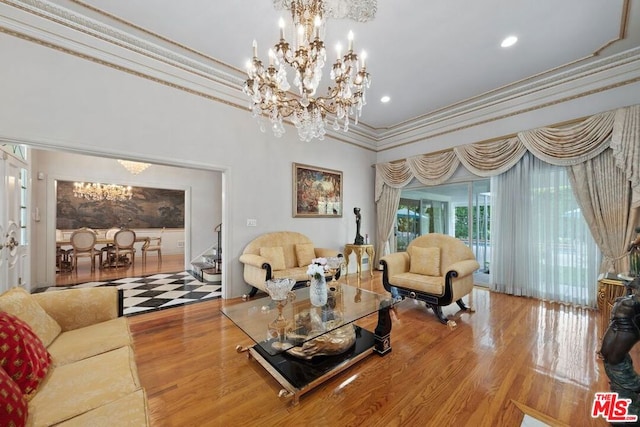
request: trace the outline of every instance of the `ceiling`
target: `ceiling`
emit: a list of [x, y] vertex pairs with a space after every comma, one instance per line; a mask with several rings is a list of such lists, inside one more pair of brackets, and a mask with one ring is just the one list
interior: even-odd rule
[[[479, 102], [484, 98], [498, 96], [522, 85], [640, 46], [640, 0], [548, 0], [526, 1], [494, 0], [473, 1], [449, 0], [378, 0], [377, 16], [368, 23], [339, 20], [328, 21], [326, 41], [328, 60], [335, 60], [334, 47], [339, 40], [344, 47], [349, 29], [355, 33], [355, 50], [366, 49], [367, 68], [373, 78], [361, 121], [373, 130], [382, 131]], [[251, 54], [252, 41], [257, 39], [259, 55], [265, 62], [267, 49], [278, 41], [278, 17], [288, 18], [286, 11], [277, 11], [269, 0], [238, 1], [184, 0], [154, 0], [152, 9], [148, 0], [115, 1], [111, 0], [53, 0], [57, 4], [83, 12], [95, 18], [151, 38], [148, 32], [158, 34], [165, 45], [184, 51], [184, 47], [219, 61], [216, 66], [240, 78], [244, 76], [243, 69]], [[508, 35], [518, 36], [518, 43], [509, 48], [500, 48], [500, 42]], [[391, 96], [391, 101], [385, 105], [379, 101], [383, 95]], [[135, 24], [138, 28], [132, 31], [124, 22]], [[324, 79], [321, 87], [328, 86]]]

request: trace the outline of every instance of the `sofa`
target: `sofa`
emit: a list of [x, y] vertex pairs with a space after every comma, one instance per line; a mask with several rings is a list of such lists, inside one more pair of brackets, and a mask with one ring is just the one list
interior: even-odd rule
[[[391, 288], [395, 287], [399, 296], [413, 298], [425, 302], [427, 306], [431, 308], [440, 322], [452, 328], [456, 326], [455, 321], [449, 319], [443, 315], [442, 308], [454, 302], [463, 310], [473, 310], [472, 297], [472, 292], [474, 284], [473, 274], [480, 266], [476, 260], [472, 250], [459, 239], [444, 234], [430, 233], [418, 237], [408, 244], [406, 251], [389, 254], [381, 258], [380, 263], [383, 267], [383, 285], [387, 291], [392, 292]], [[470, 308], [465, 305], [462, 298], [469, 294]]]
[[[308, 265], [316, 258], [343, 257], [339, 251], [325, 248], [316, 247], [308, 237], [301, 233], [288, 231], [281, 231], [263, 234], [250, 242], [245, 248], [238, 260], [244, 265], [244, 281], [253, 287], [250, 292], [245, 298], [254, 296], [258, 290], [266, 292], [265, 282], [270, 279], [281, 278], [295, 279], [297, 283], [308, 282], [308, 277], [306, 273]], [[336, 278], [341, 274], [338, 270]], [[331, 277], [329, 272], [326, 277]]]
[[[0, 405], [0, 418], [24, 414], [26, 422], [14, 422], [15, 425], [40, 426], [148, 426], [148, 408], [146, 394], [139, 381], [128, 322], [122, 315], [123, 292], [114, 287], [103, 287], [61, 290], [31, 294], [22, 288], [16, 286], [0, 295], [0, 340], [5, 339], [0, 346], [0, 389], [0, 398], [14, 399]], [[27, 390], [19, 390], [26, 379], [31, 379]], [[15, 372], [16, 367], [28, 368], [29, 373]], [[35, 357], [30, 351], [42, 347]], [[12, 390], [8, 398], [6, 390]]]

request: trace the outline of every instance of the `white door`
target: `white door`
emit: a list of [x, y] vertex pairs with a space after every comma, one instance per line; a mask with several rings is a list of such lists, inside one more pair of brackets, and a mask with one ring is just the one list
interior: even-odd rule
[[0, 292], [16, 286], [28, 287], [28, 279], [26, 235], [27, 216], [26, 195], [26, 164], [20, 160], [0, 150], [0, 175], [3, 179], [0, 186]]

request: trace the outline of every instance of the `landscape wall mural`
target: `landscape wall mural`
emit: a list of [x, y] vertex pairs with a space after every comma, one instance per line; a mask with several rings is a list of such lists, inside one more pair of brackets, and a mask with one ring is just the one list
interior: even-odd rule
[[139, 187], [132, 187], [132, 196], [131, 200], [117, 201], [103, 200], [95, 201], [73, 196], [74, 181], [57, 181], [57, 215], [56, 228], [65, 230], [86, 227], [97, 229], [108, 229], [114, 227], [143, 228], [184, 228], [185, 192], [181, 190], [174, 190]]

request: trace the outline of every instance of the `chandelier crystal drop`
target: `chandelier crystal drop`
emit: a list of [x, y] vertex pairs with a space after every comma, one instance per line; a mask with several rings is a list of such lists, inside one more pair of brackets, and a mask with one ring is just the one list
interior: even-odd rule
[[[331, 84], [326, 95], [316, 96], [327, 54], [323, 37], [327, 17], [349, 19], [364, 22], [374, 18], [377, 7], [376, 0], [349, 1], [345, 0], [274, 0], [275, 8], [291, 10], [295, 38], [291, 45], [286, 39], [284, 19], [280, 19], [280, 40], [268, 53], [268, 66], [264, 66], [258, 56], [257, 42], [253, 41], [253, 58], [247, 65], [247, 78], [243, 90], [250, 98], [250, 107], [253, 116], [259, 119], [261, 131], [266, 131], [266, 120], [277, 138], [284, 133], [283, 119], [289, 118], [297, 129], [301, 140], [308, 141], [314, 138], [323, 139], [326, 132], [325, 126], [330, 120], [328, 116], [332, 116], [331, 125], [334, 130], [348, 131], [351, 118], [356, 125], [366, 102], [365, 93], [370, 84], [370, 77], [366, 69], [366, 52], [361, 52], [360, 59], [353, 49], [353, 32], [349, 33], [347, 52], [342, 56], [341, 47], [337, 45], [337, 58], [330, 71]], [[296, 93], [288, 92], [293, 87], [289, 82], [285, 64], [293, 69], [293, 86]]]
[[93, 201], [100, 201], [104, 200], [115, 201], [119, 201], [130, 200], [132, 197], [132, 187], [113, 184], [75, 182], [74, 184], [73, 193], [74, 197], [87, 199]]

